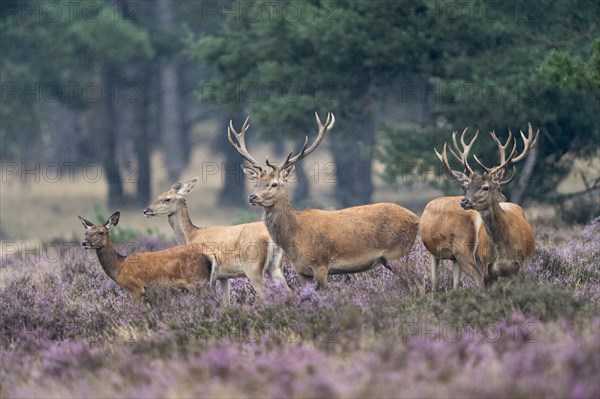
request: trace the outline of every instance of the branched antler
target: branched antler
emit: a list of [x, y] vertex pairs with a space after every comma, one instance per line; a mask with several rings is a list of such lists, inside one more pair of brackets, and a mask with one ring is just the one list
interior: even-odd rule
[[[245, 138], [245, 134], [249, 127], [249, 115], [244, 122], [241, 132], [237, 133], [234, 128], [232, 120], [231, 119], [228, 128], [228, 140], [230, 143], [242, 157], [252, 164], [251, 165], [259, 169], [262, 169], [260, 165], [250, 154], [246, 147]], [[237, 144], [233, 141], [232, 132], [235, 137], [237, 141]]]
[[479, 131], [478, 129], [474, 136], [471, 140], [467, 146], [465, 139], [465, 135], [468, 129], [469, 128], [465, 128], [462, 133], [460, 139], [462, 151], [458, 144], [456, 136], [458, 132], [454, 131], [452, 135], [453, 144], [456, 151], [459, 155], [457, 155], [450, 147], [450, 151], [453, 155], [463, 166], [468, 173], [472, 175], [473, 171], [472, 169], [468, 164], [468, 156], [471, 149], [478, 137]]
[[[510, 179], [507, 180], [501, 183], [505, 184], [511, 181], [514, 176], [515, 170], [514, 165], [526, 157], [533, 146], [536, 144], [539, 133], [539, 129], [534, 135], [530, 122], [528, 125], [528, 134], [527, 138], [521, 130], [521, 137], [524, 144], [523, 150], [517, 155], [516, 151], [517, 149], [517, 140], [513, 138], [512, 133], [509, 129], [509, 134], [508, 138], [504, 144], [501, 143], [494, 131], [490, 133], [498, 148], [500, 156], [500, 164], [490, 168], [487, 167], [474, 155], [475, 160], [491, 175], [496, 173], [500, 170], [513, 165], [513, 173]], [[510, 146], [512, 140], [512, 149], [508, 158], [506, 155], [506, 151]]]
[[[292, 157], [293, 151], [290, 151], [286, 159], [281, 166], [277, 167], [279, 171], [283, 170], [289, 167], [310, 154], [316, 149], [323, 139], [326, 133], [331, 130], [335, 123], [335, 117], [332, 113], [328, 113], [327, 118], [324, 125], [315, 111], [315, 115], [319, 130], [317, 137], [310, 147], [307, 148], [308, 140], [308, 136], [306, 136], [305, 141], [301, 150], [298, 154]], [[273, 166], [269, 165], [270, 166], [275, 169]]]
[[[300, 160], [312, 153], [322, 141], [325, 135], [335, 125], [335, 116], [330, 112], [324, 125], [315, 111], [315, 115], [319, 129], [317, 137], [313, 143], [307, 149], [308, 141], [308, 135], [301, 150], [296, 156], [292, 156], [293, 150], [289, 153], [285, 161], [279, 166], [270, 163], [267, 156], [266, 165], [276, 171], [281, 171], [291, 166]], [[244, 123], [241, 132], [237, 133], [234, 128], [231, 120], [228, 127], [228, 141], [244, 159], [251, 163], [251, 165], [259, 170], [263, 170], [260, 165], [250, 154], [246, 147], [245, 138], [245, 134], [249, 127], [249, 116]], [[233, 135], [237, 141], [237, 143], [234, 142]]]

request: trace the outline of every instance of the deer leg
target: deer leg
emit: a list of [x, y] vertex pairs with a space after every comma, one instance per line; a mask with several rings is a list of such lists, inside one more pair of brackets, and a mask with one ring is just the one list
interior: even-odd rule
[[252, 264], [252, 266], [246, 270], [246, 274], [249, 279], [252, 286], [260, 298], [264, 298], [264, 282], [263, 271], [261, 268], [261, 263], [255, 263], [257, 264]]
[[455, 290], [459, 288], [460, 279], [461, 275], [461, 269], [460, 265], [457, 260], [453, 260], [453, 289]]
[[323, 289], [327, 288], [327, 267], [323, 265], [319, 265], [314, 268], [313, 269], [313, 278], [317, 283], [317, 289]]
[[223, 303], [223, 304], [228, 305], [230, 304], [230, 284], [229, 279], [221, 278], [223, 279], [219, 279], [219, 282], [221, 286], [223, 298], [222, 297]]
[[145, 294], [145, 286], [143, 285], [139, 285], [135, 283], [131, 283], [129, 284], [124, 284], [120, 287], [133, 299], [133, 301], [139, 304], [143, 303], [143, 299]]
[[435, 255], [430, 255], [430, 268], [432, 284], [432, 292], [436, 292], [438, 288], [438, 269], [439, 259], [434, 256]]
[[271, 270], [270, 275], [271, 280], [273, 281], [284, 288], [288, 291], [292, 291], [291, 290], [283, 274], [282, 270], [278, 267]]
[[271, 263], [271, 267], [268, 269], [271, 280], [284, 287], [287, 291], [291, 291], [291, 290], [285, 279], [283, 272], [283, 251], [279, 251], [277, 255], [275, 255]]
[[210, 259], [211, 269], [209, 280], [209, 286], [215, 287], [215, 284], [218, 277], [219, 267], [217, 258], [213, 255]]
[[479, 288], [485, 288], [485, 275], [488, 274], [484, 272], [483, 268], [477, 260], [474, 254], [463, 255], [455, 254], [456, 258], [455, 262], [458, 262], [459, 266], [459, 271], [462, 270], [474, 280], [476, 284]]
[[497, 279], [497, 277], [495, 273], [492, 269], [493, 269], [492, 264], [491, 264], [487, 266], [487, 271], [484, 276], [484, 286], [485, 288], [489, 288]]

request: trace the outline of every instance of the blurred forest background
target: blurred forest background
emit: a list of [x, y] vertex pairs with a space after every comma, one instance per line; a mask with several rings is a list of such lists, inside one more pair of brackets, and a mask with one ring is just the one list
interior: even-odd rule
[[[433, 148], [441, 148], [455, 130], [483, 131], [475, 152], [490, 165], [499, 158], [487, 132], [494, 130], [504, 139], [509, 131], [526, 130], [528, 121], [541, 132], [539, 143], [506, 193], [510, 201], [547, 203], [583, 222], [598, 214], [600, 118], [600, 3], [596, 1], [338, 1], [173, 1], [167, 0], [1, 1], [1, 109], [0, 132], [3, 182], [42, 165], [55, 164], [64, 171], [83, 169], [92, 162], [101, 166], [107, 185], [106, 206], [146, 206], [153, 194], [153, 154], [162, 154], [160, 169], [171, 183], [180, 178], [197, 146], [206, 146], [225, 162], [222, 184], [214, 207], [246, 207], [246, 191], [239, 168], [242, 159], [230, 148], [224, 135], [230, 118], [238, 128], [247, 114], [251, 116], [250, 149], [260, 141], [274, 144], [272, 159], [283, 158], [291, 146], [298, 149], [307, 133], [311, 138], [317, 133], [313, 113], [334, 112], [338, 121], [320, 151], [328, 151], [335, 165], [334, 205], [340, 208], [373, 201], [375, 177], [410, 191], [428, 183], [448, 193], [460, 194], [458, 188], [444, 178]], [[302, 205], [311, 196], [307, 159], [294, 189], [294, 202]], [[580, 189], [567, 193], [557, 191], [561, 181], [575, 173], [581, 182]], [[132, 192], [123, 189], [125, 179], [136, 183]]]

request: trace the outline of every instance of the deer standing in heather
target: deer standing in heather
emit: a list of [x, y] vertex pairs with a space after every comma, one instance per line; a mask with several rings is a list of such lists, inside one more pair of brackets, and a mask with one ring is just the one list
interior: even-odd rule
[[118, 224], [121, 212], [116, 211], [104, 225], [95, 225], [91, 222], [79, 216], [81, 222], [86, 230], [85, 237], [81, 244], [84, 249], [95, 249], [100, 263], [107, 275], [137, 301], [141, 300], [149, 283], [163, 279], [173, 286], [184, 288], [189, 290], [195, 282], [202, 281], [214, 282], [218, 273], [218, 266], [215, 256], [209, 253], [203, 253], [197, 245], [185, 245], [154, 252], [138, 253], [127, 256], [120, 255], [115, 249], [109, 236], [109, 232]]
[[[448, 175], [460, 183], [465, 193], [464, 197], [443, 197], [430, 202], [426, 207], [421, 218], [420, 233], [424, 244], [431, 254], [431, 269], [433, 290], [437, 289], [437, 267], [440, 259], [450, 259], [454, 261], [453, 286], [457, 288], [461, 269], [465, 270], [480, 287], [489, 286], [500, 276], [523, 275], [525, 262], [535, 251], [535, 235], [525, 216], [523, 209], [516, 204], [506, 202], [500, 188], [511, 181], [514, 176], [514, 164], [525, 158], [537, 139], [530, 124], [528, 138], [521, 132], [524, 148], [520, 154], [516, 155], [516, 143], [511, 134], [505, 144], [500, 143], [495, 133], [490, 133], [500, 152], [500, 165], [488, 169], [475, 156], [475, 160], [486, 170], [482, 175], [473, 171], [468, 162], [468, 155], [478, 134], [467, 145], [464, 140], [465, 130], [461, 137], [462, 151], [457, 144], [456, 131], [453, 135], [453, 142], [456, 153], [450, 148], [451, 152], [464, 168], [465, 172], [454, 170], [449, 166], [445, 143], [442, 154], [436, 152]], [[513, 166], [513, 175], [508, 180], [503, 180], [506, 168]], [[506, 158], [506, 152], [512, 141], [513, 147], [510, 155]]]
[[[370, 269], [380, 263], [391, 270], [388, 261], [406, 255], [413, 245], [418, 229], [418, 219], [414, 213], [396, 204], [383, 203], [354, 207], [336, 211], [311, 210], [295, 211], [283, 188], [293, 171], [296, 163], [313, 152], [321, 142], [328, 131], [334, 126], [335, 117], [329, 113], [324, 125], [316, 114], [319, 134], [311, 146], [307, 148], [308, 136], [301, 151], [295, 157], [290, 153], [285, 161], [278, 167], [266, 160], [266, 164], [271, 170], [264, 170], [248, 151], [245, 142], [245, 134], [249, 126], [247, 118], [240, 133], [236, 132], [231, 121], [228, 131], [228, 141], [250, 165], [242, 165], [246, 177], [256, 186], [248, 199], [252, 205], [264, 207], [263, 220], [273, 240], [284, 250], [294, 269], [302, 281], [312, 277], [317, 283], [318, 288], [327, 287], [327, 275], [362, 272]], [[231, 134], [235, 135], [236, 145]]]
[[218, 278], [222, 288], [224, 303], [230, 303], [230, 286], [229, 279], [233, 278], [248, 277], [257, 294], [262, 297], [264, 289], [264, 272], [268, 273], [272, 280], [288, 289], [282, 270], [282, 259], [283, 251], [274, 244], [263, 223], [259, 222], [243, 224], [232, 226], [216, 226], [201, 228], [195, 226], [190, 219], [186, 202], [183, 196], [188, 194], [194, 189], [197, 178], [183, 184], [179, 182], [172, 185], [171, 189], [163, 193], [142, 212], [146, 217], [167, 216], [169, 223], [173, 229], [178, 244], [189, 243], [200, 243], [204, 249], [213, 252], [217, 258], [219, 265], [219, 271]]
[[[436, 291], [438, 287], [438, 280], [439, 264], [441, 260], [453, 260], [453, 289], [458, 289], [461, 271], [465, 271], [478, 285], [483, 286], [483, 272], [477, 264], [475, 253], [477, 240], [477, 234], [482, 221], [475, 210], [464, 210], [460, 205], [461, 196], [437, 197], [427, 204], [420, 218], [419, 233], [426, 248], [430, 253], [430, 269], [432, 281], [432, 291]], [[459, 146], [457, 140], [457, 132], [453, 132], [452, 138], [454, 147], [449, 149], [457, 160], [462, 163], [462, 157], [469, 152], [478, 136], [478, 131], [469, 143], [464, 142], [467, 129], [462, 132], [460, 140], [463, 150]], [[507, 199], [498, 190], [498, 201], [503, 203]], [[460, 183], [464, 194], [467, 188], [466, 183]]]

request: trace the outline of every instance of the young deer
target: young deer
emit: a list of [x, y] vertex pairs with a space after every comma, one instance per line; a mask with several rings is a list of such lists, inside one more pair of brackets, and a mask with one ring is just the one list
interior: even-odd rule
[[248, 277], [253, 287], [259, 296], [263, 297], [264, 281], [264, 271], [268, 273], [271, 279], [289, 289], [282, 272], [282, 259], [283, 251], [273, 243], [263, 223], [259, 222], [230, 226], [215, 226], [203, 228], [196, 227], [190, 219], [184, 195], [188, 194], [193, 190], [198, 179], [196, 178], [184, 184], [180, 182], [173, 184], [170, 190], [163, 193], [142, 212], [146, 217], [167, 216], [169, 223], [173, 229], [178, 244], [191, 243], [201, 244], [203, 248], [214, 253], [219, 263], [219, 272], [218, 276], [223, 292], [223, 299], [225, 303], [230, 303], [230, 289], [229, 278]]
[[197, 245], [185, 245], [154, 252], [138, 253], [127, 256], [121, 255], [115, 250], [108, 233], [118, 224], [121, 213], [117, 210], [104, 225], [95, 225], [82, 217], [78, 216], [86, 230], [85, 237], [81, 244], [84, 249], [95, 249], [100, 263], [107, 275], [136, 300], [140, 301], [144, 294], [146, 286], [153, 281], [165, 280], [171, 285], [188, 289], [197, 281], [208, 281], [212, 284], [215, 280], [218, 272], [218, 266], [214, 255], [201, 252]]
[[[438, 197], [429, 202], [424, 209], [419, 221], [419, 232], [424, 245], [430, 253], [430, 264], [432, 283], [432, 291], [436, 291], [438, 287], [438, 269], [440, 260], [453, 260], [453, 289], [458, 289], [462, 269], [481, 287], [483, 286], [483, 273], [480, 266], [478, 266], [475, 253], [478, 240], [478, 233], [481, 223], [481, 219], [475, 210], [464, 210], [460, 205], [461, 196]], [[457, 131], [452, 134], [454, 149], [450, 148], [451, 153], [461, 162], [464, 154], [469, 152], [479, 133], [478, 131], [467, 146], [464, 139], [467, 129], [462, 132], [460, 140], [463, 150], [461, 151], [456, 139]], [[498, 202], [505, 202], [506, 198], [498, 189], [497, 196]], [[461, 183], [462, 193], [466, 193], [467, 185]]]
[[[476, 211], [478, 217], [472, 218], [468, 228], [473, 230], [472, 246], [466, 246], [461, 250], [469, 253], [458, 255], [464, 258], [474, 259], [483, 279], [476, 280], [479, 286], [490, 286], [498, 277], [518, 275], [522, 278], [524, 274], [524, 263], [535, 251], [535, 236], [522, 208], [516, 204], [500, 201], [501, 196], [500, 189], [514, 178], [515, 170], [514, 164], [524, 159], [537, 140], [539, 131], [535, 135], [530, 124], [527, 138], [521, 131], [524, 147], [520, 154], [516, 155], [517, 143], [510, 132], [506, 142], [503, 145], [492, 131], [491, 135], [498, 147], [500, 155], [500, 164], [491, 168], [484, 166], [475, 155], [475, 159], [486, 171], [482, 174], [474, 172], [467, 162], [470, 146], [464, 146], [464, 151], [459, 158], [466, 172], [455, 171], [449, 166], [445, 143], [442, 154], [436, 153], [450, 177], [456, 180], [467, 189], [465, 195], [460, 201], [460, 206], [465, 210]], [[513, 173], [509, 179], [503, 180], [506, 168], [513, 166]], [[513, 145], [510, 155], [506, 157], [506, 152], [512, 141]], [[448, 219], [449, 223], [457, 224], [458, 220]]]
[[[395, 204], [384, 203], [354, 207], [336, 211], [312, 210], [294, 211], [283, 187], [294, 170], [296, 162], [304, 158], [314, 151], [335, 123], [334, 115], [329, 113], [324, 126], [317, 114], [318, 135], [313, 144], [307, 148], [308, 136], [299, 154], [293, 157], [291, 151], [283, 164], [275, 166], [267, 160], [266, 164], [271, 170], [264, 170], [250, 154], [246, 148], [244, 136], [249, 126], [247, 118], [240, 133], [236, 132], [231, 122], [228, 131], [228, 141], [251, 164], [242, 166], [245, 174], [250, 181], [255, 184], [255, 189], [248, 199], [251, 204], [264, 207], [263, 220], [273, 240], [283, 249], [290, 260], [293, 268], [303, 281], [310, 277], [316, 280], [319, 288], [327, 287], [327, 274], [355, 273], [369, 270], [379, 262], [389, 269], [388, 260], [398, 258], [407, 254], [414, 242], [418, 228], [418, 221], [416, 215], [404, 208]], [[236, 136], [237, 144], [233, 142], [232, 133]]]

